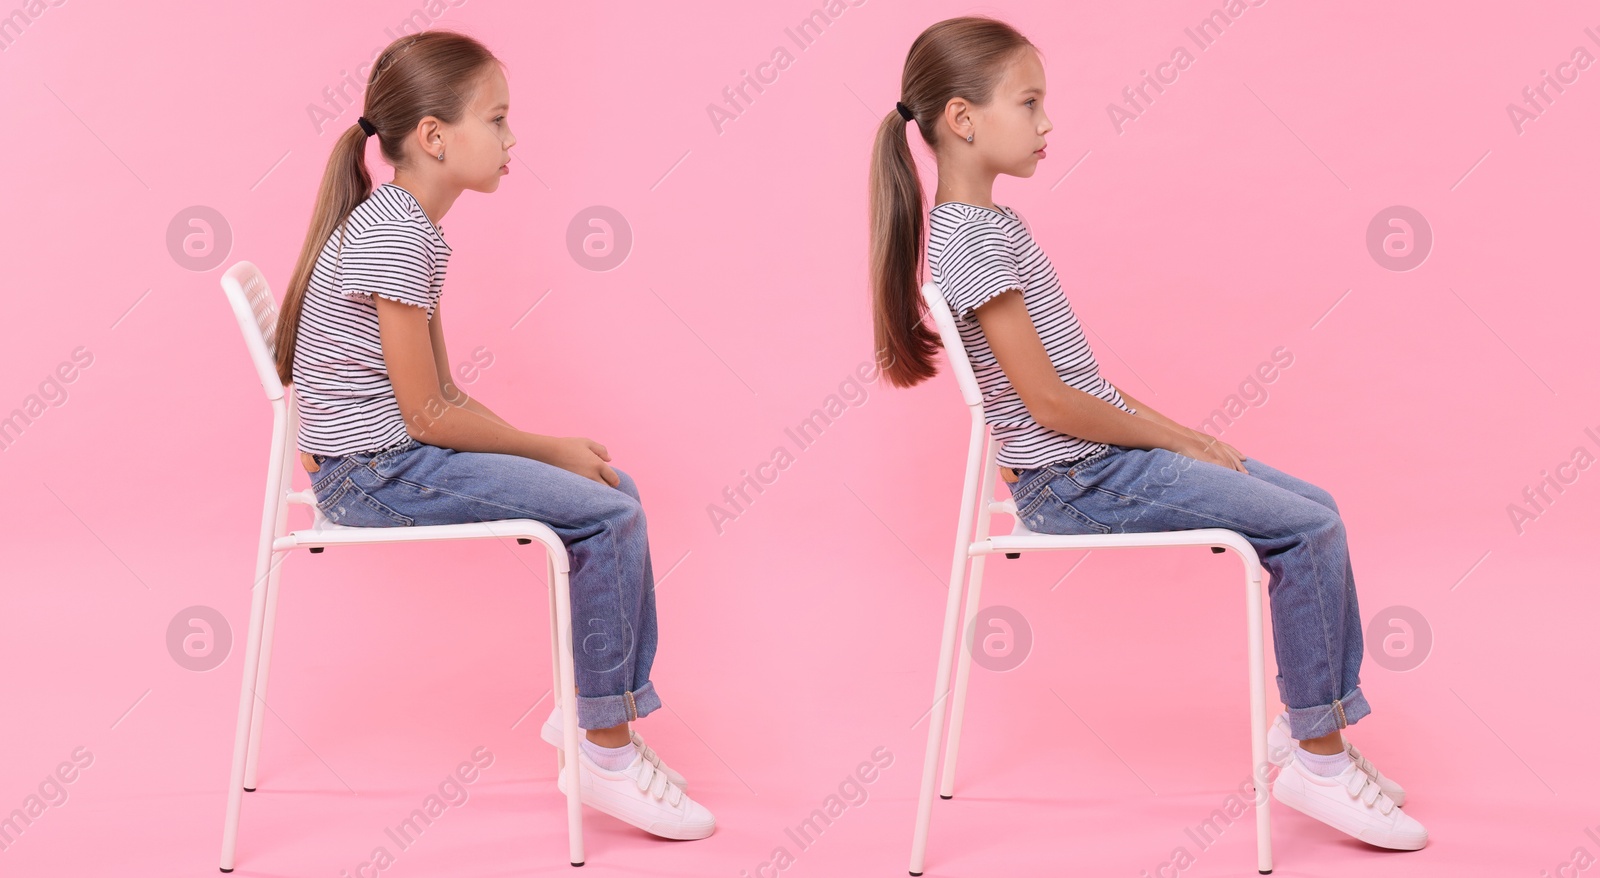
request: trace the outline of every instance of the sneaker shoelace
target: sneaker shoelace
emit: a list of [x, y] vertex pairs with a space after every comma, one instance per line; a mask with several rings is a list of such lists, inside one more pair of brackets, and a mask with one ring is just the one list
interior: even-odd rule
[[1346, 785], [1347, 792], [1354, 798], [1360, 798], [1366, 807], [1370, 808], [1376, 806], [1383, 815], [1389, 816], [1396, 807], [1393, 802], [1382, 790], [1373, 778], [1364, 771], [1359, 770], [1351, 773]]

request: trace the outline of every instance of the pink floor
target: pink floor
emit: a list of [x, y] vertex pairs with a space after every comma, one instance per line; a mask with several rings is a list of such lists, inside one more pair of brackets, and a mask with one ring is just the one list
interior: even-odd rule
[[[554, 750], [534, 737], [549, 705], [542, 614], [509, 549], [409, 548], [415, 582], [353, 583], [368, 561], [354, 550], [294, 558], [286, 572], [259, 790], [245, 797], [237, 876], [371, 875], [379, 846], [394, 859], [383, 874], [493, 876], [565, 873], [564, 803], [553, 786]], [[1041, 556], [999, 565], [989, 592], [1039, 625], [1032, 654], [1014, 671], [974, 673], [956, 799], [936, 802], [928, 875], [1001, 875], [1043, 866], [1047, 875], [1246, 875], [1255, 866], [1254, 822], [1214, 820], [1249, 771], [1242, 627], [1231, 562], [1195, 549], [1116, 564], [1093, 554], [1051, 592], [1062, 565]], [[687, 562], [660, 585], [664, 632], [692, 626], [691, 593], [721, 593], [724, 642], [704, 649], [665, 639], [656, 677], [669, 706], [637, 724], [720, 820], [709, 840], [668, 842], [586, 810], [587, 875], [897, 875], [907, 864], [940, 608], [932, 576], [902, 577], [906, 605], [889, 617], [892, 589], [864, 590], [892, 563], [886, 559], [819, 588], [776, 575], [755, 594], [718, 565]], [[15, 808], [60, 761], [92, 759], [49, 809], [2, 854], [9, 875], [213, 875], [220, 838], [240, 650], [213, 673], [193, 674], [150, 646], [140, 585], [107, 556], [89, 564], [120, 585], [113, 593], [68, 583], [10, 598], [6, 616], [62, 619], [61, 628], [5, 631], [11, 648], [28, 638], [7, 699], [29, 713], [11, 716], [2, 788]], [[1279, 805], [1272, 810], [1277, 875], [1537, 875], [1571, 860], [1574, 847], [1593, 849], [1595, 760], [1576, 742], [1589, 707], [1545, 673], [1518, 679], [1511, 667], [1576, 661], [1587, 622], [1568, 615], [1500, 661], [1451, 643], [1410, 674], [1369, 674], [1374, 713], [1348, 734], [1411, 792], [1407, 809], [1430, 828], [1431, 845], [1418, 853], [1380, 852]], [[465, 760], [490, 762], [422, 834], [404, 848], [387, 831], [405, 820]], [[1158, 614], [1121, 583], [1175, 583]], [[434, 615], [446, 603], [467, 600], [478, 612], [441, 626]], [[1526, 571], [1532, 580], [1556, 580], [1572, 569], [1550, 558]], [[455, 564], [476, 565], [473, 581], [423, 583]], [[835, 794], [835, 815], [820, 834], [800, 827]], [[223, 561], [202, 547], [190, 560], [204, 568]], [[1220, 834], [1193, 834], [1207, 820], [1224, 827]], [[243, 612], [246, 594], [238, 589], [229, 609]], [[1477, 589], [1512, 588], [1483, 577]]]

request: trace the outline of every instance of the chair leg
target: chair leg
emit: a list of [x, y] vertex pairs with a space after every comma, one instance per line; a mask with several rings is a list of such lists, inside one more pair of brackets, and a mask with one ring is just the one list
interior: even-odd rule
[[958, 551], [947, 595], [947, 604], [933, 699], [928, 718], [929, 728], [923, 768], [909, 870], [911, 876], [922, 875], [930, 826], [936, 774], [950, 682], [951, 660], [957, 643], [959, 631], [959, 611], [964, 585], [965, 553]]
[[[560, 699], [561, 676], [561, 663], [559, 642], [554, 626], [557, 615], [554, 578], [556, 574], [553, 558], [547, 553], [546, 573], [547, 577], [547, 589], [549, 608], [549, 618], [553, 621], [550, 640], [552, 685], [551, 694], [553, 707], [559, 708], [565, 703]], [[563, 772], [566, 764], [564, 747], [556, 747], [556, 770], [558, 776]]]
[[257, 786], [257, 775], [262, 733], [263, 719], [274, 636], [276, 608], [278, 600], [280, 575], [285, 555], [276, 556], [277, 563], [272, 566], [267, 585], [267, 601], [262, 629], [256, 682], [248, 740], [246, 766], [243, 788], [247, 791], [254, 791]]
[[237, 710], [235, 739], [224, 825], [223, 842], [219, 867], [222, 872], [233, 872], [241, 806], [254, 696], [254, 684], [257, 678], [259, 656], [271, 574], [270, 568], [274, 555], [267, 549], [258, 559], [255, 585], [252, 590], [252, 602], [242, 674], [241, 691]]
[[[252, 792], [257, 786], [257, 773], [267, 686], [272, 650], [280, 572], [287, 554], [273, 553], [269, 570], [266, 611], [263, 624], [260, 652], [247, 748], [246, 766], [243, 788]], [[292, 487], [292, 477], [296, 467], [295, 442], [286, 442], [279, 446], [280, 454], [276, 466], [269, 469], [269, 483], [276, 474], [276, 486], [270, 490], [275, 508], [272, 532], [273, 542], [288, 532], [289, 503], [286, 498]], [[289, 417], [289, 425], [297, 423], [295, 417]]]
[[557, 672], [556, 695], [561, 706], [563, 722], [564, 783], [566, 790], [569, 837], [569, 861], [574, 866], [582, 866], [584, 862], [582, 831], [581, 797], [578, 758], [579, 748], [573, 651], [569, 576], [564, 564], [558, 565], [552, 563], [550, 576], [552, 608], [552, 642], [557, 644]]
[[1269, 874], [1273, 869], [1270, 828], [1270, 795], [1262, 795], [1266, 788], [1264, 768], [1268, 765], [1266, 737], [1267, 723], [1261, 574], [1259, 564], [1247, 564], [1246, 575], [1247, 621], [1249, 632], [1249, 662], [1251, 721], [1252, 780], [1256, 788], [1255, 807], [1259, 874]]
[[980, 607], [981, 588], [986, 556], [980, 554], [973, 558], [959, 638], [956, 675], [947, 744], [943, 762], [942, 784], [940, 790], [941, 799], [950, 799], [953, 795], [954, 781], [964, 713], [965, 701], [973, 650], [973, 630], [977, 613]]

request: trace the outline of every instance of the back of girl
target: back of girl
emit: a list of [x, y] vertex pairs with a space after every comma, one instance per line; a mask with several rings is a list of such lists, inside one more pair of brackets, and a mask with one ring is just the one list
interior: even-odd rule
[[[1372, 712], [1359, 681], [1362, 631], [1344, 524], [1331, 493], [1243, 454], [1215, 437], [1178, 424], [1104, 378], [1050, 260], [1018, 210], [992, 200], [997, 176], [1031, 177], [1047, 153], [1046, 82], [1039, 50], [1012, 27], [994, 19], [968, 17], [936, 22], [915, 39], [905, 61], [899, 105], [880, 123], [873, 150], [870, 193], [870, 264], [876, 346], [892, 355], [885, 373], [893, 386], [909, 387], [934, 376], [941, 338], [926, 322], [920, 287], [924, 219], [931, 275], [953, 316], [982, 393], [985, 420], [999, 446], [997, 460], [1023, 523], [1036, 533], [1087, 535], [1226, 527], [1252, 543], [1272, 577], [1269, 591], [1282, 711], [1268, 733], [1269, 751], [1281, 769], [1272, 787], [1274, 798], [1363, 841], [1387, 849], [1416, 850], [1428, 841], [1422, 824], [1402, 810], [1406, 791], [1345, 740], [1339, 731]], [[936, 157], [938, 185], [928, 211], [906, 136], [911, 125]]]
[[[275, 337], [278, 376], [292, 388], [300, 425], [296, 439], [320, 510], [334, 524], [363, 527], [400, 527], [526, 518], [544, 522], [559, 534], [570, 556], [573, 627], [584, 631], [575, 658], [577, 724], [586, 731], [580, 747], [580, 797], [585, 804], [665, 838], [688, 839], [709, 836], [716, 826], [711, 812], [685, 794], [686, 782], [629, 725], [663, 705], [650, 674], [657, 643], [654, 580], [640, 491], [629, 474], [613, 466], [607, 448], [590, 438], [549, 436], [520, 430], [456, 386], [442, 328], [442, 289], [452, 251], [440, 221], [464, 191], [495, 193], [511, 164], [510, 91], [501, 62], [475, 39], [451, 31], [433, 30], [395, 40], [374, 60], [360, 118], [338, 137], [324, 174], [306, 239], [285, 296]], [[368, 138], [374, 137], [395, 178], [374, 188], [364, 157]], [[541, 738], [560, 748], [563, 719], [557, 706], [541, 728]]]

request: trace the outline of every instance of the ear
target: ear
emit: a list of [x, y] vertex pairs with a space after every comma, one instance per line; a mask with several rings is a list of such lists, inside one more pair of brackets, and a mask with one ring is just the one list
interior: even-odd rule
[[947, 102], [943, 115], [944, 123], [952, 135], [961, 139], [965, 139], [965, 132], [971, 128], [973, 107], [964, 98], [956, 97]]
[[444, 145], [443, 138], [443, 123], [437, 117], [430, 115], [424, 117], [419, 121], [414, 135], [414, 139], [423, 154], [429, 156], [436, 155]]

